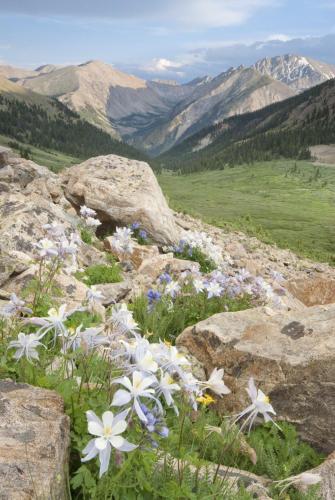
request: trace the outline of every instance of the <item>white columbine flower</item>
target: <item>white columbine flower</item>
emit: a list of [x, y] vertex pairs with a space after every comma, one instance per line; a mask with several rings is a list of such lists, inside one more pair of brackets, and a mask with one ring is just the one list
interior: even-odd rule
[[155, 373], [158, 369], [158, 364], [155, 360], [153, 354], [149, 349], [149, 342], [138, 342], [134, 354], [134, 358], [135, 364], [137, 369], [144, 372]]
[[256, 388], [253, 378], [250, 378], [248, 384], [247, 392], [253, 404], [250, 405], [238, 415], [235, 421], [236, 422], [245, 415], [249, 414], [242, 426], [243, 428], [249, 421], [249, 432], [258, 414], [261, 414], [266, 422], [272, 421], [279, 429], [279, 426], [274, 422], [269, 413], [276, 415], [275, 411], [270, 403], [269, 397], [264, 394], [261, 390]]
[[88, 227], [91, 227], [95, 228], [101, 225], [101, 222], [97, 219], [93, 217], [87, 217], [85, 220]]
[[130, 332], [132, 333], [136, 331], [138, 327], [138, 325], [133, 318], [133, 312], [129, 311], [126, 304], [122, 303], [123, 304], [118, 304], [112, 307], [112, 312], [111, 316], [110, 321], [116, 329], [120, 330], [121, 333], [125, 333]]
[[215, 368], [212, 372], [208, 381], [200, 383], [206, 388], [209, 389], [216, 394], [220, 396], [225, 395], [223, 394], [228, 394], [231, 392], [230, 390], [225, 384], [223, 380], [224, 370]]
[[126, 430], [128, 424], [125, 419], [129, 411], [128, 409], [115, 416], [111, 411], [104, 412], [101, 419], [92, 411], [86, 412], [88, 423], [88, 429], [89, 433], [96, 437], [90, 440], [83, 452], [86, 456], [82, 458], [82, 462], [88, 461], [99, 455], [100, 466], [99, 477], [101, 477], [108, 469], [112, 447], [120, 451], [129, 452], [137, 448], [137, 445], [130, 443], [120, 435]]
[[97, 215], [96, 211], [90, 208], [85, 205], [82, 205], [80, 209], [80, 215], [85, 218], [90, 217], [94, 217]]
[[[174, 403], [172, 395], [175, 391], [180, 391], [180, 387], [174, 380], [169, 373], [165, 373], [160, 369], [161, 374], [160, 379], [157, 386], [157, 391], [158, 395], [163, 395], [166, 402], [168, 406], [172, 406]], [[174, 407], [177, 414], [179, 413], [176, 407]]]
[[39, 359], [38, 352], [35, 350], [38, 346], [43, 344], [39, 341], [40, 337], [34, 333], [27, 335], [21, 332], [18, 335], [18, 340], [10, 342], [8, 348], [15, 348], [17, 349], [13, 357], [18, 360], [25, 356], [30, 363], [33, 360]]
[[194, 279], [193, 281], [193, 285], [195, 290], [197, 294], [203, 292], [204, 288], [204, 284], [202, 280], [200, 279]]
[[206, 284], [206, 288], [208, 299], [212, 298], [213, 297], [220, 297], [221, 293], [222, 295], [223, 290], [219, 283], [215, 282], [216, 281], [212, 281]]
[[75, 310], [70, 311], [66, 313], [66, 304], [62, 304], [59, 308], [60, 309], [52, 308], [48, 310], [48, 316], [44, 317], [36, 317], [30, 318], [24, 321], [27, 323], [33, 324], [41, 327], [38, 332], [41, 337], [47, 334], [49, 331], [54, 330], [54, 340], [58, 334], [59, 335], [66, 334], [66, 328], [64, 324], [66, 320]]
[[298, 475], [289, 477], [285, 479], [279, 481], [275, 481], [279, 487], [283, 487], [280, 492], [280, 496], [286, 489], [295, 484], [298, 484], [307, 487], [320, 483], [323, 480], [320, 474], [308, 472], [304, 472]]
[[10, 297], [10, 301], [0, 310], [0, 315], [10, 317], [16, 314], [24, 313], [25, 314], [31, 314], [32, 312], [31, 308], [25, 307], [25, 302], [17, 297], [15, 293], [12, 293]]
[[171, 281], [171, 282], [166, 284], [164, 292], [166, 295], [170, 295], [173, 298], [175, 298], [178, 293], [180, 292], [181, 288], [178, 282], [176, 281]]
[[39, 256], [42, 258], [54, 257], [58, 255], [58, 250], [56, 247], [55, 243], [49, 239], [45, 238], [43, 238], [35, 245], [39, 253]]
[[134, 243], [132, 237], [133, 232], [130, 228], [122, 227], [124, 228], [117, 227], [115, 232], [112, 238], [112, 245], [117, 252], [128, 254], [132, 254], [134, 249]]
[[153, 394], [156, 393], [152, 387], [157, 381], [156, 377], [148, 375], [138, 371], [134, 371], [132, 375], [132, 381], [127, 377], [122, 377], [117, 379], [112, 383], [117, 383], [122, 385], [127, 389], [119, 389], [114, 395], [111, 406], [123, 406], [129, 403], [133, 400], [133, 407], [141, 421], [147, 423], [147, 419], [142, 410], [140, 404], [140, 398], [149, 398], [155, 400], [159, 407], [162, 407]]
[[96, 286], [92, 285], [87, 291], [86, 296], [89, 303], [100, 302], [104, 300], [105, 298], [100, 290], [98, 290]]

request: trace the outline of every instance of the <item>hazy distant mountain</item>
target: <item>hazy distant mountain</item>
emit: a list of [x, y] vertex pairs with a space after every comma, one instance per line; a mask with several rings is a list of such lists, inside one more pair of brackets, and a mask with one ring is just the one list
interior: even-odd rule
[[310, 87], [335, 76], [335, 67], [302, 57], [288, 55], [261, 60], [251, 68], [240, 67], [231, 69], [214, 78], [205, 76], [182, 85], [166, 81], [147, 81], [120, 71], [108, 64], [98, 61], [90, 61], [86, 63], [59, 68], [52, 65], [45, 65], [31, 71], [0, 66], [0, 74], [17, 82], [21, 85], [40, 94], [55, 97], [90, 122], [102, 128], [114, 137], [123, 139], [136, 147], [154, 155], [162, 153], [198, 131], [216, 123], [227, 117], [256, 110], [268, 105], [285, 99], [306, 88]]
[[302, 91], [335, 77], [335, 65], [332, 65], [314, 60], [310, 58], [294, 55], [283, 55], [260, 60], [254, 65], [255, 69], [264, 75], [267, 75], [286, 84], [297, 91]]
[[201, 84], [196, 86], [191, 94], [179, 103], [167, 116], [164, 120], [157, 124], [149, 131], [139, 131], [131, 137], [125, 137], [139, 147], [143, 143], [148, 152], [155, 155], [165, 151], [182, 140], [198, 131], [227, 117], [255, 110], [275, 102], [280, 101], [294, 95], [294, 91], [284, 84], [262, 75], [254, 69], [241, 67], [236, 69], [231, 69], [215, 78], [203, 80]]
[[273, 104], [252, 113], [230, 117], [213, 126], [203, 129], [168, 151], [160, 160], [165, 167], [191, 171], [206, 169], [220, 169], [229, 164], [249, 163], [253, 161], [267, 160], [279, 157], [294, 158], [308, 157], [308, 151], [311, 146], [321, 144], [335, 144], [335, 78], [279, 103]]

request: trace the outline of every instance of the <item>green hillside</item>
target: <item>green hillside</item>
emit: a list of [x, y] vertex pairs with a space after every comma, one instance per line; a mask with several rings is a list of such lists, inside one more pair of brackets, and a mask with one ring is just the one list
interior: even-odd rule
[[160, 157], [156, 162], [157, 166], [185, 172], [222, 169], [226, 166], [283, 158], [307, 159], [310, 157], [309, 146], [320, 144], [327, 144], [335, 142], [335, 80], [330, 80], [322, 84], [294, 97], [267, 107], [255, 112], [232, 117], [223, 121], [212, 127], [203, 130], [190, 138]]
[[18, 143], [23, 150], [27, 146], [29, 151], [33, 146], [36, 155], [37, 151], [44, 151], [48, 154], [55, 155], [59, 154], [78, 159], [86, 159], [97, 155], [114, 154], [136, 159], [145, 159], [144, 154], [125, 144], [114, 139], [107, 133], [84, 120], [78, 115], [56, 100], [39, 95], [21, 88], [11, 82], [9, 88], [7, 82], [0, 81], [0, 135], [6, 138], [5, 142], [11, 140]]
[[252, 234], [265, 241], [274, 242], [281, 247], [291, 249], [299, 254], [335, 264], [335, 167], [316, 167], [306, 161], [283, 161], [278, 161], [254, 163], [253, 167], [245, 166], [238, 166], [219, 171], [202, 172], [185, 175], [163, 174], [159, 176], [159, 181], [173, 208], [199, 217], [208, 222], [221, 227], [229, 226]]

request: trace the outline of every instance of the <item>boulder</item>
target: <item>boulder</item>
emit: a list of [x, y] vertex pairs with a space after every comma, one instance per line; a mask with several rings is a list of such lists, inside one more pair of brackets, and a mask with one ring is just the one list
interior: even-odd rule
[[143, 275], [149, 278], [154, 282], [164, 271], [174, 274], [174, 273], [178, 275], [183, 272], [186, 271], [196, 272], [199, 271], [200, 267], [199, 263], [191, 261], [180, 259], [174, 258], [172, 253], [165, 254], [161, 254], [144, 260], [138, 269], [138, 273]]
[[286, 283], [286, 287], [292, 295], [306, 306], [309, 307], [317, 305], [323, 305], [335, 303], [335, 279], [328, 279], [320, 277], [313, 278], [310, 278], [291, 280]]
[[[334, 500], [335, 496], [335, 451], [332, 454], [328, 456], [326, 460], [319, 466], [311, 470], [307, 471], [311, 473], [320, 474], [322, 478], [320, 485], [320, 500]], [[305, 492], [304, 487], [299, 487], [300, 491]]]
[[266, 307], [262, 307], [235, 313], [223, 313], [217, 314], [185, 330], [177, 339], [177, 345], [185, 348], [203, 364], [208, 374], [215, 367], [223, 367], [226, 374], [224, 379], [233, 392], [222, 400], [222, 411], [239, 412], [250, 403], [245, 390], [248, 379], [252, 376], [264, 392], [269, 394], [278, 419], [283, 419], [295, 423], [302, 438], [324, 452], [332, 452], [335, 448], [335, 429], [334, 425], [335, 403], [335, 304], [326, 306], [317, 306], [299, 310], [287, 311], [278, 313]]
[[[54, 282], [57, 289], [54, 299], [57, 304], [67, 303], [69, 309], [75, 308], [81, 306], [86, 297], [88, 287], [82, 282], [78, 280], [72, 275], [68, 275], [62, 272], [56, 275]], [[4, 290], [10, 293], [15, 293], [19, 296], [22, 296], [22, 292], [29, 284], [36, 275], [37, 266], [33, 265], [23, 273], [11, 279], [3, 286]], [[30, 301], [33, 297], [29, 293], [28, 297], [25, 293], [25, 300]]]
[[34, 243], [45, 236], [43, 229], [43, 225], [55, 221], [62, 224], [67, 228], [72, 230], [76, 227], [77, 220], [66, 212], [60, 207], [49, 201], [37, 194], [27, 195], [18, 192], [5, 194], [0, 199], [0, 239], [1, 251], [0, 263], [3, 252], [11, 254], [14, 251], [18, 251], [30, 257], [34, 255]]
[[64, 500], [68, 499], [67, 481], [70, 437], [70, 425], [69, 418], [64, 414], [63, 401], [55, 392], [23, 384], [19, 384], [9, 380], [1, 380], [0, 385], [0, 498], [4, 500], [27, 500], [39, 498], [44, 499]]
[[47, 168], [37, 164], [32, 161], [21, 158], [7, 157], [7, 161], [0, 169], [0, 182], [6, 182], [10, 184], [11, 190], [16, 187], [20, 189], [26, 188], [26, 186], [36, 179], [52, 179], [57, 182], [58, 177]]
[[147, 163], [112, 155], [92, 158], [80, 164], [69, 168], [61, 174], [65, 187], [65, 196], [78, 207], [84, 204], [97, 211], [99, 218], [103, 223], [99, 231], [103, 233], [114, 230], [116, 226], [126, 226], [136, 221], [140, 222], [142, 226], [154, 241], [161, 244], [169, 244], [174, 243], [178, 240], [179, 234], [173, 215], [166, 202], [153, 171]]
[[126, 280], [118, 283], [114, 283], [102, 284], [96, 285], [96, 288], [103, 294], [104, 298], [102, 301], [103, 306], [108, 306], [117, 303], [126, 298], [132, 288], [132, 284], [130, 280]]
[[[153, 258], [159, 255], [159, 251], [157, 246], [153, 245], [141, 245], [134, 241], [133, 251], [131, 255], [127, 255], [127, 259], [132, 265], [134, 269], [138, 269], [141, 265], [144, 260]], [[113, 237], [109, 236], [110, 237], [105, 238], [104, 243], [106, 250], [112, 253], [115, 257], [119, 259], [120, 261], [124, 259], [124, 254], [120, 253], [113, 247], [112, 242]]]

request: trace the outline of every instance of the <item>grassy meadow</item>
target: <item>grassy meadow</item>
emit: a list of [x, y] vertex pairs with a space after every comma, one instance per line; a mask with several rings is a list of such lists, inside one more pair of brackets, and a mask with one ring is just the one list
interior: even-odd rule
[[172, 208], [201, 218], [205, 221], [220, 227], [229, 227], [242, 230], [256, 236], [266, 242], [274, 243], [283, 248], [288, 248], [303, 256], [330, 263], [335, 265], [335, 167], [327, 166], [316, 166], [306, 161], [280, 160], [282, 161], [261, 162], [247, 166], [238, 166], [218, 171], [208, 171], [186, 175], [179, 175], [166, 172], [159, 175], [159, 182]]
[[56, 173], [62, 170], [66, 166], [70, 166], [82, 162], [83, 160], [74, 157], [57, 151], [40, 149], [34, 146], [20, 142], [11, 138], [5, 137], [7, 136], [0, 135], [0, 146], [8, 147], [10, 142], [15, 142], [19, 144], [22, 148], [27, 148], [31, 151], [30, 155], [30, 159], [40, 165], [46, 166], [51, 170]]

